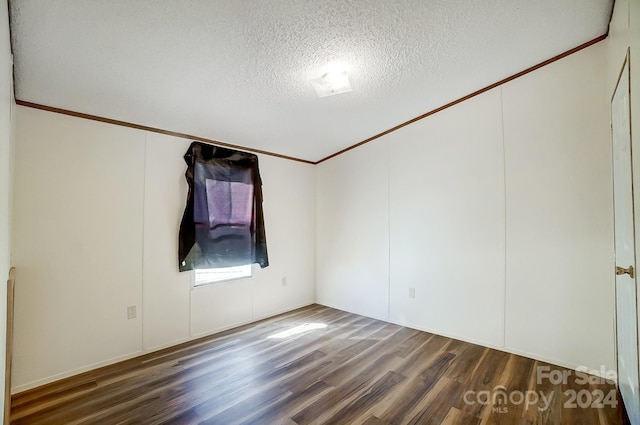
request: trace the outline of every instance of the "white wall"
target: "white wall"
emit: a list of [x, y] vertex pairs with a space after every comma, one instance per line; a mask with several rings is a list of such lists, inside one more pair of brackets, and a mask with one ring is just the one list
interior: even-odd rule
[[14, 386], [18, 387], [111, 359], [126, 357], [142, 350], [142, 322], [138, 320], [126, 321], [126, 305], [141, 305], [144, 166], [144, 144], [135, 133], [125, 128], [99, 124], [18, 107], [16, 132], [13, 259], [19, 274], [15, 298]]
[[190, 323], [190, 288], [192, 284], [192, 273], [180, 273], [177, 268], [178, 248], [177, 244], [179, 227], [184, 207], [179, 204], [186, 201], [188, 189], [184, 176], [186, 165], [183, 158], [190, 142], [166, 136], [148, 133], [146, 137], [144, 209], [144, 249], [142, 294], [143, 330], [143, 346], [149, 349], [164, 347], [172, 342], [186, 340], [191, 336]]
[[604, 44], [600, 43], [554, 64], [506, 84], [503, 89], [504, 131], [506, 165], [507, 291], [505, 324], [507, 348], [560, 364], [583, 365], [598, 369], [601, 365], [614, 370], [614, 288], [612, 164], [607, 99], [604, 84], [606, 73]]
[[[191, 273], [177, 273], [177, 237], [186, 195], [184, 154], [190, 141], [26, 108], [18, 107], [16, 135], [14, 229], [14, 262], [20, 272], [16, 296], [14, 392], [19, 391], [91, 368], [312, 303], [314, 299], [314, 239], [315, 225], [314, 172], [312, 166], [260, 155], [270, 267], [263, 270], [256, 268], [252, 279], [191, 289]], [[137, 305], [139, 318], [127, 321], [126, 306]]]
[[[13, 87], [12, 80], [12, 60], [10, 51], [7, 1], [2, 1], [0, 5], [0, 64], [3, 64], [0, 68], [0, 347], [5, 347], [6, 327], [6, 287], [5, 283], [8, 276], [10, 264], [10, 220], [11, 198], [12, 138], [12, 122], [11, 111], [13, 103], [12, 96]], [[5, 349], [0, 349], [0, 390], [0, 399], [4, 401], [5, 359]], [[0, 419], [4, 414], [4, 403], [0, 403]]]
[[[613, 312], [611, 164], [604, 79], [606, 54], [603, 45], [596, 45], [491, 91], [408, 126], [360, 148], [318, 166], [317, 302], [378, 318], [387, 302], [390, 321], [522, 354], [570, 367], [613, 368]], [[373, 257], [371, 243], [384, 244], [389, 231], [389, 246], [377, 246]], [[338, 281], [342, 275], [359, 276], [356, 281]], [[367, 300], [343, 296], [354, 292]], [[415, 299], [409, 299], [409, 288], [415, 288]], [[389, 274], [381, 266], [390, 262]]]
[[386, 144], [375, 141], [317, 166], [317, 208], [316, 299], [318, 303], [384, 320], [388, 320], [389, 268], [388, 152]]
[[[392, 133], [386, 138], [390, 154], [390, 179], [391, 281], [390, 320], [446, 335], [493, 345], [501, 345], [503, 341], [504, 273], [504, 183], [500, 90], [494, 90]], [[415, 288], [415, 300], [408, 297], [409, 287]]]

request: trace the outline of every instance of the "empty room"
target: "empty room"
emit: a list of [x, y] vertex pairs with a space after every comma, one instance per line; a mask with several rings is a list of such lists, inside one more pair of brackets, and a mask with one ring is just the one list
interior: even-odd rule
[[640, 105], [640, 0], [421, 0], [138, 0], [5, 0], [0, 6], [0, 282], [0, 375], [4, 381], [1, 417], [6, 424], [480, 425], [497, 424], [640, 425], [639, 305], [636, 270], [640, 230]]

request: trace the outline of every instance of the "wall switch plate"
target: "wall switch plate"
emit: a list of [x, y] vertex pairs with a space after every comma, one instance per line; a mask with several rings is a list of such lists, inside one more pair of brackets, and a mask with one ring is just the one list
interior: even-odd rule
[[282, 286], [286, 286], [287, 284], [287, 277], [285, 276], [286, 277], [282, 277]]
[[135, 319], [137, 315], [136, 306], [129, 306], [127, 309], [127, 316], [129, 320], [134, 319]]
[[415, 288], [409, 288], [409, 298], [414, 299], [415, 299]]

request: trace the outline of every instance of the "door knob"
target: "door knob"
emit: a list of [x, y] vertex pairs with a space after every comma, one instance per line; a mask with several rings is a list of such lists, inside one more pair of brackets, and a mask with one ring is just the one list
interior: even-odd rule
[[632, 278], [634, 278], [634, 268], [631, 264], [629, 267], [625, 269], [625, 268], [617, 266], [616, 267], [616, 275], [620, 275], [627, 274]]

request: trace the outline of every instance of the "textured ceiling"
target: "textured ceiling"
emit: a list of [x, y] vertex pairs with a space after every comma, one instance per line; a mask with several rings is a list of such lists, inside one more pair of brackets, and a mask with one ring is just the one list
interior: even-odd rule
[[[613, 0], [199, 0], [10, 0], [17, 99], [183, 133], [314, 161], [525, 69], [606, 33]], [[318, 99], [309, 80], [316, 78], [337, 62], [349, 72], [353, 92]]]

